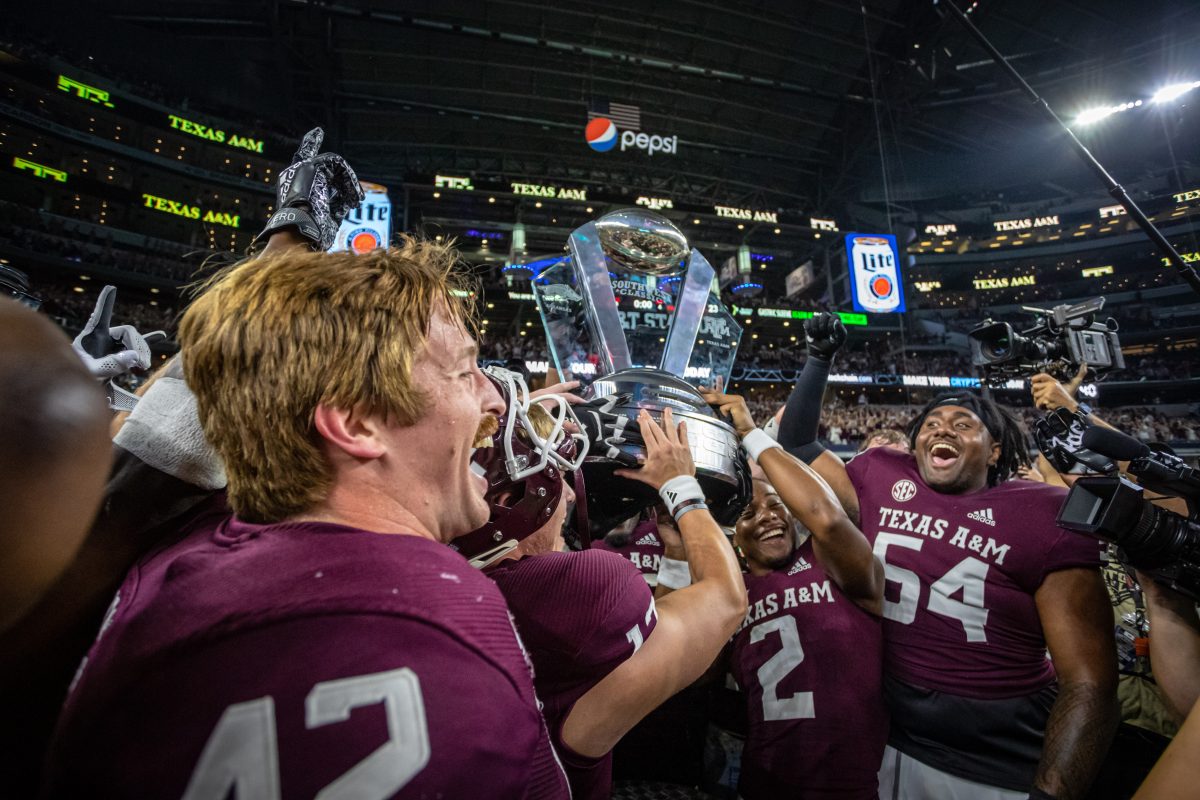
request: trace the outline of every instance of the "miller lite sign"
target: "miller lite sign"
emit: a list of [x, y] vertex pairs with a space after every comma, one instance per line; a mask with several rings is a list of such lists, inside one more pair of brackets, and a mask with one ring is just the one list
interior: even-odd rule
[[894, 235], [849, 233], [844, 237], [851, 282], [853, 306], [856, 311], [872, 313], [905, 312], [905, 307], [898, 249]]
[[340, 251], [349, 250], [361, 254], [389, 245], [391, 233], [391, 204], [385, 186], [364, 181], [360, 183], [365, 195], [360, 207], [348, 213], [338, 230], [331, 251]]

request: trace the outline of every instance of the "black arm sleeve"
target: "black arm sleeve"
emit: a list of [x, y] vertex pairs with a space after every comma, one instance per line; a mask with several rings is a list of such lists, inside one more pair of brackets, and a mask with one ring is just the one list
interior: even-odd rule
[[817, 441], [822, 399], [831, 364], [826, 360], [810, 356], [806, 361], [786, 404], [778, 432], [778, 440], [785, 449], [806, 463], [810, 463], [825, 450]]

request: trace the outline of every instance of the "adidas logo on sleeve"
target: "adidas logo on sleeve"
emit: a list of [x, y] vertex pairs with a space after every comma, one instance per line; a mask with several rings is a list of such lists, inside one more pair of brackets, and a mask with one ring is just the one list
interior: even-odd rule
[[993, 516], [991, 507], [967, 513], [967, 517], [975, 521], [981, 522], [995, 528], [996, 523]]

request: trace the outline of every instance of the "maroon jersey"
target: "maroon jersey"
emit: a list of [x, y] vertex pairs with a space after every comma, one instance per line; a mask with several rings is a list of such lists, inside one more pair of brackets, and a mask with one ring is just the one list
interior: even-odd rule
[[883, 642], [880, 620], [857, 606], [841, 592], [815, 559], [811, 539], [800, 546], [787, 565], [764, 576], [745, 575], [749, 605], [747, 618], [733, 638], [731, 662], [733, 676], [748, 695], [749, 731], [743, 752], [739, 794], [749, 800], [760, 798], [789, 798], [873, 800], [877, 797], [877, 775], [888, 733], [888, 720], [882, 689]]
[[596, 760], [573, 753], [561, 740], [561, 726], [576, 701], [639, 649], [652, 632], [657, 620], [653, 596], [639, 572], [626, 560], [612, 553], [594, 549], [585, 551], [550, 553], [503, 563], [489, 572], [505, 597], [534, 665], [536, 688], [556, 746], [562, 756], [575, 800], [605, 799], [611, 795], [611, 753]]
[[621, 547], [614, 547], [603, 539], [598, 539], [592, 542], [592, 548], [616, 553], [629, 560], [643, 575], [647, 583], [652, 586], [657, 585], [657, 575], [665, 547], [658, 533], [657, 521], [653, 520], [643, 520], [632, 530], [628, 543]]
[[937, 493], [921, 480], [914, 456], [885, 448], [874, 448], [855, 457], [847, 467], [860, 503], [860, 525], [885, 568], [884, 631], [887, 675], [905, 683], [966, 697], [993, 699], [1031, 695], [1055, 680], [1033, 595], [1049, 572], [1075, 567], [1099, 567], [1100, 542], [1056, 526], [1056, 518], [1066, 490], [1020, 479], [961, 495]]
[[389, 798], [472, 797], [567, 798], [568, 788], [537, 707], [530, 667], [498, 589], [450, 548], [415, 536], [379, 534], [331, 524], [300, 523], [260, 526], [227, 519], [205, 525], [136, 566], [127, 576], [81, 669], [59, 720], [48, 771], [51, 797], [105, 796], [183, 798], [351, 796]]

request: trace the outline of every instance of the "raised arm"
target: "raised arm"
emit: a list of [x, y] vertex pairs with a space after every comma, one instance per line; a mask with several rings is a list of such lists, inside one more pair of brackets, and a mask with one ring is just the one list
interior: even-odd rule
[[807, 463], [811, 463], [824, 449], [817, 441], [822, 400], [833, 358], [846, 341], [847, 333], [842, 321], [832, 313], [818, 313], [803, 323], [807, 349], [807, 357], [793, 390], [789, 395], [779, 427], [778, 441], [785, 449]]
[[779, 427], [778, 440], [785, 450], [810, 466], [831, 488], [852, 522], [857, 524], [859, 511], [857, 497], [840, 458], [823, 447], [817, 439], [817, 435], [824, 392], [833, 358], [846, 341], [847, 333], [840, 319], [832, 313], [821, 313], [806, 321], [804, 325], [808, 356], [794, 387], [788, 398]]
[[1049, 573], [1034, 596], [1050, 655], [1058, 676], [1058, 693], [1047, 723], [1042, 755], [1033, 786], [1058, 800], [1074, 800], [1085, 796], [1106, 753], [1119, 720], [1119, 708], [1116, 697], [1117, 676], [1111, 606], [1098, 570], [1093, 568], [1072, 568]]
[[705, 399], [732, 418], [734, 426], [748, 451], [757, 461], [789, 510], [812, 533], [816, 555], [833, 580], [857, 604], [875, 614], [881, 613], [884, 582], [883, 567], [874, 556], [868, 540], [849, 518], [832, 488], [816, 471], [777, 445], [773, 446], [754, 425], [743, 397], [706, 392]]
[[577, 701], [563, 724], [562, 739], [572, 750], [588, 758], [607, 754], [623, 735], [654, 708], [702, 676], [746, 615], [746, 590], [735, 555], [720, 527], [697, 499], [703, 496], [696, 481], [684, 423], [675, 428], [670, 410], [664, 411], [662, 429], [643, 410], [638, 422], [649, 454], [642, 469], [621, 470], [617, 473], [660, 489], [669, 510], [674, 511], [695, 582], [658, 600], [658, 622], [652, 633], [635, 653]]

